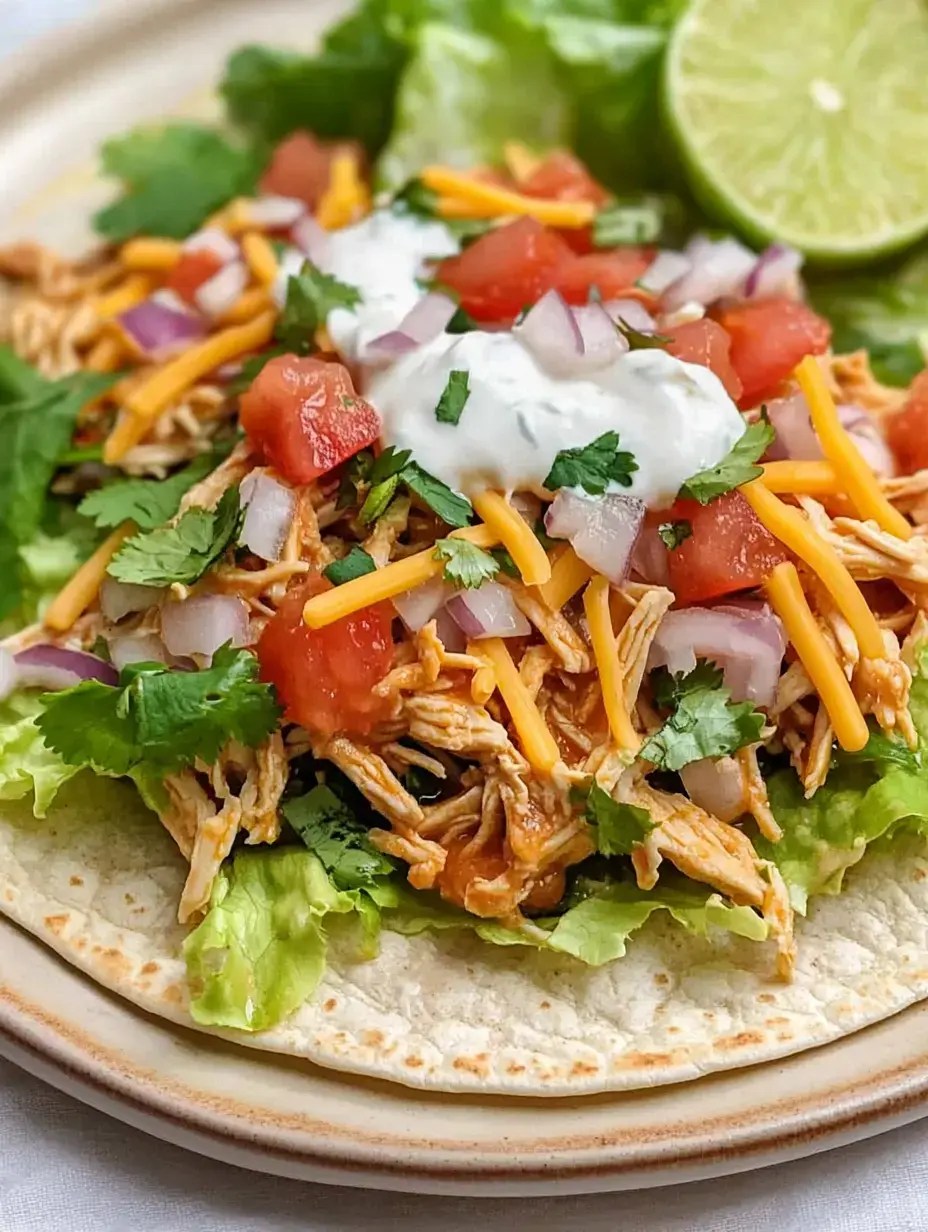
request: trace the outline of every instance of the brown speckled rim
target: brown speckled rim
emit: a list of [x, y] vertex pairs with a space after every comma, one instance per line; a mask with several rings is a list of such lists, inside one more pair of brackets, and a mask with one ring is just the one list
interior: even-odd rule
[[[422, 1193], [502, 1194], [593, 1192], [671, 1184], [748, 1170], [826, 1150], [906, 1124], [924, 1115], [928, 1098], [928, 1050], [914, 1062], [868, 1074], [858, 1081], [818, 1089], [806, 1100], [770, 1100], [747, 1113], [673, 1122], [648, 1130], [622, 1128], [622, 1102], [648, 1094], [584, 1097], [615, 1106], [615, 1129], [591, 1135], [545, 1136], [519, 1142], [517, 1163], [513, 1161], [513, 1143], [411, 1137], [353, 1130], [306, 1115], [284, 1115], [231, 1098], [218, 1098], [143, 1068], [75, 1025], [57, 1017], [0, 985], [0, 1052], [35, 1075], [108, 1114], [156, 1136], [208, 1156], [267, 1173], [344, 1185], [369, 1186]], [[157, 1028], [182, 1037], [186, 1048], [235, 1048], [158, 1021]], [[456, 1099], [477, 1106], [503, 1102], [502, 1096], [484, 1100], [403, 1092], [419, 1101]], [[921, 1018], [922, 1035], [928, 1023], [928, 1008], [916, 1006], [904, 1013]], [[325, 1081], [358, 1084], [360, 1080], [324, 1072]], [[560, 1100], [518, 1101], [537, 1104], [540, 1116]], [[394, 1093], [387, 1084], [364, 1082], [373, 1091]], [[713, 1078], [697, 1080], [710, 1096]], [[313, 1074], [322, 1073], [308, 1062], [298, 1064]], [[429, 1153], [436, 1155], [434, 1165], [420, 1160]]]

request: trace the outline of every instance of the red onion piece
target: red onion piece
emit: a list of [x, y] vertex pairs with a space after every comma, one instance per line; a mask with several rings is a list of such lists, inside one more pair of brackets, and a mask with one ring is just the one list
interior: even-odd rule
[[584, 354], [583, 336], [572, 311], [560, 294], [553, 289], [544, 294], [527, 313], [522, 321], [514, 326], [512, 332], [528, 347], [543, 368], [555, 375], [566, 376], [575, 371]]
[[270, 230], [278, 230], [294, 226], [306, 213], [307, 207], [305, 202], [296, 198], [274, 195], [264, 195], [249, 202], [247, 208], [249, 222], [258, 227]]
[[745, 283], [745, 295], [750, 298], [763, 298], [791, 292], [796, 288], [798, 273], [803, 263], [803, 256], [797, 250], [781, 244], [773, 244], [766, 249], [757, 260]]
[[114, 667], [121, 671], [124, 667], [135, 663], [146, 662], [168, 663], [169, 657], [161, 638], [154, 634], [133, 633], [113, 636], [108, 639], [110, 654]]
[[196, 232], [185, 240], [182, 245], [183, 252], [209, 251], [219, 258], [225, 265], [239, 258], [239, 246], [223, 229], [216, 227], [209, 227]]
[[613, 322], [621, 321], [631, 329], [642, 332], [654, 332], [656, 323], [654, 319], [644, 306], [636, 300], [628, 299], [613, 299], [606, 302], [603, 307]]
[[305, 214], [293, 227], [291, 231], [291, 238], [304, 257], [312, 260], [314, 264], [319, 265], [324, 262], [328, 247], [328, 233], [311, 214]]
[[101, 584], [99, 598], [101, 611], [109, 621], [116, 622], [131, 613], [144, 611], [160, 602], [165, 593], [165, 588], [124, 583], [110, 577], [106, 576]]
[[373, 358], [387, 357], [391, 358], [431, 342], [441, 334], [457, 310], [455, 302], [444, 294], [432, 292], [421, 298], [406, 315], [396, 328], [372, 340], [366, 348], [366, 354]]
[[86, 680], [98, 680], [108, 685], [118, 684], [118, 673], [113, 666], [96, 656], [84, 652], [47, 644], [38, 644], [13, 655], [16, 667], [18, 687], [36, 687], [54, 691], [70, 688]]
[[734, 701], [750, 700], [762, 706], [770, 706], [774, 699], [786, 642], [779, 621], [767, 606], [725, 604], [714, 608], [688, 608], [670, 611], [664, 616], [651, 647], [647, 669], [665, 665], [672, 674], [685, 674], [693, 670], [698, 658], [710, 659], [722, 669], [724, 684], [730, 691]]
[[117, 319], [124, 332], [145, 356], [158, 360], [180, 351], [206, 335], [207, 323], [199, 316], [186, 309], [179, 310], [150, 298], [120, 314]]
[[542, 504], [539, 498], [530, 492], [522, 491], [513, 493], [510, 499], [510, 504], [530, 526], [534, 527], [542, 515]]
[[577, 556], [616, 585], [623, 581], [644, 521], [646, 506], [637, 498], [612, 494], [592, 497], [561, 488], [546, 513], [545, 525], [549, 535], [569, 539]]
[[240, 485], [240, 499], [246, 511], [238, 542], [266, 561], [277, 562], [291, 529], [296, 507], [296, 493], [263, 471], [253, 471]]
[[644, 289], [660, 296], [674, 283], [691, 271], [692, 265], [691, 259], [681, 252], [666, 250], [659, 253], [651, 265], [638, 280], [638, 285]]
[[249, 271], [242, 261], [232, 261], [196, 289], [194, 296], [197, 307], [207, 316], [214, 318], [222, 316], [234, 306], [248, 285]]
[[756, 265], [757, 255], [732, 237], [713, 242], [699, 235], [688, 244], [684, 254], [692, 261], [692, 270], [668, 288], [663, 298], [663, 306], [670, 312], [691, 300], [707, 305], [726, 296], [741, 296], [746, 281]]
[[737, 761], [731, 757], [721, 757], [716, 759], [708, 758], [688, 764], [681, 769], [680, 776], [689, 797], [695, 804], [725, 823], [735, 822], [746, 810], [748, 803], [743, 774]]
[[466, 652], [467, 638], [446, 607], [441, 607], [435, 615], [437, 637], [438, 636], [448, 654], [458, 654]]
[[876, 417], [857, 405], [840, 404], [836, 409], [842, 424], [852, 438], [862, 456], [875, 474], [881, 477], [893, 477], [896, 472], [895, 458], [882, 433]]
[[808, 405], [800, 392], [787, 397], [774, 399], [767, 403], [767, 414], [776, 433], [775, 440], [766, 453], [767, 460], [820, 460], [823, 454], [818, 438], [812, 426]]
[[441, 609], [455, 591], [439, 575], [426, 582], [393, 598], [394, 606], [405, 627], [411, 632], [416, 632], [431, 620]]
[[284, 251], [279, 261], [277, 274], [271, 288], [271, 297], [280, 309], [285, 306], [290, 278], [299, 275], [307, 259], [306, 254], [295, 248], [289, 248]]
[[15, 662], [12, 654], [0, 646], [0, 702], [5, 701], [18, 685], [18, 674]]
[[577, 373], [605, 366], [613, 361], [628, 348], [627, 342], [617, 330], [613, 319], [603, 305], [594, 303], [571, 309], [581, 335], [583, 347], [582, 362], [574, 368]]
[[516, 604], [511, 592], [499, 583], [488, 581], [476, 589], [457, 592], [446, 604], [446, 609], [468, 639], [478, 640], [489, 637], [506, 637], [527, 636], [531, 631], [531, 626]]
[[669, 587], [670, 583], [669, 574], [668, 549], [660, 537], [658, 526], [644, 524], [630, 560], [630, 572], [647, 584]]
[[175, 656], [199, 655], [210, 656], [223, 645], [230, 642], [233, 647], [247, 646], [250, 640], [248, 609], [242, 600], [230, 595], [206, 594], [163, 604], [161, 611], [162, 638], [168, 651]]

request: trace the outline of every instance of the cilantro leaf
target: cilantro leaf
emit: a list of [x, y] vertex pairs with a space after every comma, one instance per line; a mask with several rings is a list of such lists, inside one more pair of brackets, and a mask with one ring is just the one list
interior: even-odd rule
[[470, 392], [468, 386], [468, 372], [464, 370], [453, 369], [449, 374], [446, 386], [439, 400], [435, 410], [435, 417], [438, 422], [450, 424], [456, 426], [459, 421]]
[[750, 425], [724, 458], [716, 466], [697, 473], [686, 481], [679, 492], [681, 496], [696, 500], [700, 504], [705, 506], [718, 497], [762, 475], [762, 467], [755, 464], [775, 439], [775, 431], [765, 416]]
[[110, 562], [108, 573], [119, 581], [144, 585], [167, 586], [176, 582], [189, 585], [196, 581], [219, 559], [235, 538], [241, 521], [241, 513], [238, 489], [234, 487], [226, 491], [215, 509], [191, 508], [173, 525], [168, 525], [133, 536], [126, 541]]
[[329, 313], [338, 307], [350, 309], [361, 303], [361, 295], [357, 288], [319, 270], [312, 262], [307, 260], [298, 274], [288, 279], [286, 301], [275, 330], [275, 336], [284, 347], [299, 353], [306, 353], [312, 343], [316, 329], [324, 323]]
[[674, 339], [654, 332], [636, 330], [620, 317], [616, 323], [617, 332], [627, 341], [629, 351], [648, 349], [663, 349]]
[[467, 526], [473, 515], [473, 507], [467, 499], [454, 492], [446, 485], [422, 469], [414, 462], [410, 462], [403, 469], [401, 476], [402, 482], [445, 523], [455, 528]]
[[367, 478], [372, 485], [376, 485], [384, 480], [400, 474], [409, 462], [411, 457], [411, 450], [398, 450], [390, 445], [377, 456], [370, 468]]
[[657, 532], [668, 551], [675, 550], [687, 539], [692, 536], [692, 525], [687, 519], [660, 524]]
[[446, 538], [437, 541], [434, 546], [434, 555], [436, 559], [445, 561], [443, 576], [446, 581], [457, 587], [471, 589], [479, 587], [483, 582], [492, 579], [499, 571], [500, 565], [491, 553], [466, 540], [450, 538]]
[[347, 805], [328, 786], [318, 785], [305, 795], [290, 799], [282, 808], [285, 818], [310, 850], [317, 856], [339, 889], [358, 889], [372, 885], [379, 878], [391, 875], [395, 871], [392, 862], [375, 848], [367, 837], [367, 830]]
[[722, 685], [722, 672], [712, 663], [702, 662], [686, 676], [672, 676], [663, 668], [652, 674], [653, 699], [663, 708], [673, 707], [673, 713], [642, 747], [640, 756], [662, 769], [675, 771], [694, 761], [729, 754], [758, 740], [765, 721], [764, 715], [749, 702], [732, 703], [730, 691]]
[[140, 128], [103, 144], [101, 155], [104, 173], [120, 178], [126, 186], [126, 194], [94, 215], [95, 230], [112, 242], [121, 242], [142, 233], [182, 239], [194, 232], [207, 217], [236, 196], [254, 194], [261, 168], [255, 150], [234, 145], [217, 130], [186, 122], [157, 128]]
[[228, 388], [230, 396], [238, 396], [249, 389], [268, 362], [272, 359], [287, 353], [287, 348], [280, 345], [272, 346], [257, 354], [250, 356], [243, 361], [240, 373], [230, 383]]
[[876, 763], [884, 773], [895, 766], [914, 773], [921, 769], [922, 761], [921, 751], [911, 751], [903, 741], [887, 735], [874, 726], [871, 720], [869, 740], [862, 749], [855, 751], [836, 749], [832, 759], [832, 766], [838, 766], [856, 763]]
[[201, 455], [183, 469], [163, 480], [128, 479], [111, 483], [85, 496], [78, 508], [78, 512], [92, 520], [99, 528], [114, 528], [131, 519], [141, 530], [151, 530], [162, 525], [176, 514], [181, 499], [186, 492], [213, 470], [217, 459], [212, 453]]
[[355, 544], [350, 550], [345, 557], [330, 564], [323, 569], [323, 575], [336, 586], [370, 573], [377, 569], [372, 557], [363, 549]]
[[91, 767], [100, 773], [121, 776], [138, 771], [172, 773], [199, 759], [211, 765], [230, 738], [254, 748], [276, 729], [281, 713], [273, 687], [257, 681], [258, 661], [250, 652], [225, 646], [215, 653], [211, 667], [197, 672], [172, 671], [159, 664], [137, 664], [123, 670], [117, 687], [90, 680], [68, 690], [43, 696], [44, 710], [37, 720], [47, 745], [71, 765]]
[[401, 483], [405, 485], [445, 523], [455, 528], [467, 526], [473, 515], [473, 509], [469, 501], [454, 492], [411, 460], [411, 451], [390, 446], [371, 462], [369, 453], [358, 454], [347, 467], [339, 493], [338, 508], [344, 508], [357, 498], [358, 485], [363, 482], [371, 485], [359, 514], [359, 520], [366, 525], [383, 514]]
[[385, 513], [399, 486], [400, 478], [399, 474], [393, 474], [386, 479], [370, 488], [358, 514], [358, 519], [364, 526], [375, 521]]
[[586, 793], [580, 788], [573, 789], [571, 794], [574, 801], [585, 805], [586, 817], [592, 831], [597, 850], [605, 856], [630, 855], [634, 847], [645, 839], [647, 835], [656, 825], [647, 810], [614, 800], [607, 792], [594, 782]]
[[357, 502], [359, 498], [359, 487], [366, 479], [369, 474], [374, 460], [373, 455], [369, 450], [361, 450], [350, 459], [346, 464], [341, 477], [336, 502], [336, 509], [340, 511], [349, 507]]
[[619, 434], [614, 431], [608, 431], [586, 446], [570, 448], [558, 452], [543, 486], [552, 492], [562, 487], [581, 488], [591, 495], [602, 495], [611, 481], [628, 488], [632, 482], [631, 474], [639, 468], [631, 452], [619, 451]]

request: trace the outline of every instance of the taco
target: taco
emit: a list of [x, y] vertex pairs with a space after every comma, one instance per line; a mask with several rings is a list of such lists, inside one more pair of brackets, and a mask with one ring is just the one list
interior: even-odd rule
[[[103, 168], [124, 187], [94, 218], [103, 243], [74, 260], [29, 239], [0, 249], [0, 414], [4, 633], [0, 667], [0, 909], [106, 987], [169, 1020], [326, 1065], [437, 1089], [556, 1094], [649, 1086], [782, 1055], [834, 1038], [897, 1011], [928, 992], [928, 780], [920, 745], [928, 733], [927, 389], [908, 339], [879, 346], [880, 381], [864, 348], [843, 354], [829, 319], [807, 302], [798, 251], [697, 234], [675, 241], [681, 211], [665, 196], [618, 201], [576, 154], [506, 142], [466, 170], [426, 155], [398, 184], [399, 134], [371, 173], [386, 134], [348, 105], [336, 132], [307, 84], [325, 80], [350, 21], [314, 60], [251, 47], [233, 57], [223, 88], [234, 130], [180, 123], [118, 137], [103, 147]], [[823, 288], [842, 332], [840, 283]], [[857, 316], [882, 283], [854, 288]]]

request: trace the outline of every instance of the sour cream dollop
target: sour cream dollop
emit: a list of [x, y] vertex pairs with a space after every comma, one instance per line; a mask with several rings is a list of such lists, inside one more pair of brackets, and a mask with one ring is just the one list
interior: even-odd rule
[[362, 300], [353, 310], [337, 309], [327, 317], [327, 329], [339, 353], [350, 361], [365, 361], [365, 347], [375, 338], [394, 329], [425, 293], [417, 280], [425, 275], [428, 263], [457, 253], [459, 243], [444, 224], [386, 210], [377, 210], [358, 223], [327, 235], [324, 259], [319, 262], [325, 272], [356, 288]]
[[[488, 488], [510, 492], [541, 487], [557, 454], [563, 449], [586, 446], [608, 430], [619, 432], [620, 449], [632, 452], [638, 465], [629, 488], [612, 485], [615, 492], [637, 496], [653, 509], [671, 505], [683, 483], [696, 472], [718, 464], [744, 432], [744, 421], [717, 377], [708, 368], [683, 362], [656, 348], [631, 352], [581, 379], [557, 379], [546, 373], [519, 339], [510, 333], [474, 331], [457, 336], [445, 335], [407, 355], [385, 371], [372, 373], [365, 394], [384, 419], [384, 441], [400, 449], [409, 448], [419, 465], [457, 491], [469, 494]], [[457, 425], [436, 421], [435, 410], [452, 370], [466, 370], [470, 392]]]

